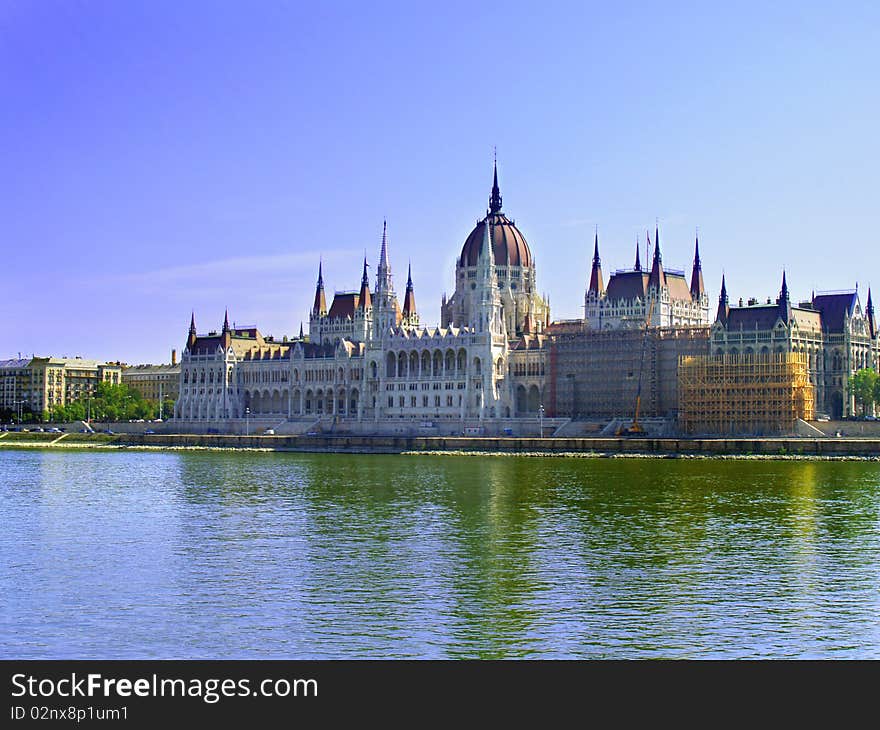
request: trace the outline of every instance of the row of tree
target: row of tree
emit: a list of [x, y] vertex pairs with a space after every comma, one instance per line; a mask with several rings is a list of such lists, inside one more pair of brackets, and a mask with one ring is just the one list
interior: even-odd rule
[[[124, 384], [113, 384], [102, 382], [97, 385], [95, 396], [82, 398], [62, 406], [55, 406], [51, 409], [40, 413], [31, 411], [30, 407], [25, 407], [21, 414], [23, 423], [44, 422], [65, 423], [89, 419], [97, 421], [126, 421], [138, 419], [153, 420], [160, 417], [167, 418], [173, 414], [174, 400], [165, 399], [160, 410], [158, 402], [143, 398], [139, 391]], [[0, 416], [5, 420], [17, 420], [18, 413], [6, 409]]]
[[856, 406], [860, 411], [863, 416], [869, 414], [875, 404], [880, 404], [880, 375], [872, 370], [868, 369], [863, 369], [856, 372], [850, 380], [848, 385], [850, 394], [854, 397]]

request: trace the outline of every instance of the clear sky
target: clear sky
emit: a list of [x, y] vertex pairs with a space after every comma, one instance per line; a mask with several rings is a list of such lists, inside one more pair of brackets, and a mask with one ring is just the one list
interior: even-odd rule
[[776, 296], [784, 266], [794, 299], [808, 298], [811, 290], [866, 289], [877, 269], [880, 90], [880, 10], [877, 3], [561, 3], [164, 2], [0, 0], [0, 244], [4, 296], [0, 319], [0, 358], [33, 353], [119, 359], [131, 363], [168, 361], [171, 347], [182, 349], [192, 309], [200, 332], [219, 328], [227, 305], [231, 320], [279, 337], [296, 333], [309, 311], [320, 254], [329, 291], [358, 288], [364, 251], [375, 264], [385, 216], [397, 289], [401, 291], [410, 259], [422, 321], [438, 323], [440, 295], [453, 289], [453, 263], [468, 233], [487, 207], [495, 145], [505, 212], [516, 220], [537, 259], [539, 288], [550, 296], [554, 319], [579, 317], [597, 225], [604, 271], [631, 266], [636, 238], [659, 219], [664, 265], [690, 270], [697, 227], [713, 315], [723, 270], [731, 299]]

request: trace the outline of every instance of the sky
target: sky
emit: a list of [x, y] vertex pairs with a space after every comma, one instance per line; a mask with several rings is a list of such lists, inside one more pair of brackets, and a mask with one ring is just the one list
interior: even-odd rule
[[227, 306], [230, 320], [281, 338], [307, 326], [320, 256], [328, 293], [358, 288], [364, 254], [375, 268], [385, 218], [392, 269], [401, 298], [410, 262], [422, 323], [438, 324], [441, 295], [452, 292], [455, 259], [474, 223], [486, 213], [495, 148], [505, 211], [523, 232], [536, 260], [539, 290], [550, 296], [553, 319], [580, 318], [596, 229], [605, 274], [632, 265], [636, 240], [659, 223], [664, 266], [690, 271], [697, 229], [713, 317], [723, 272], [731, 299], [777, 296], [784, 268], [795, 301], [817, 291], [859, 288], [863, 300], [877, 268], [880, 89], [880, 6], [875, 3], [377, 2], [365, 3], [0, 0], [0, 267], [4, 293], [0, 321], [0, 359], [32, 354], [87, 357], [132, 363], [165, 362], [184, 344], [192, 311], [200, 333], [220, 328]]

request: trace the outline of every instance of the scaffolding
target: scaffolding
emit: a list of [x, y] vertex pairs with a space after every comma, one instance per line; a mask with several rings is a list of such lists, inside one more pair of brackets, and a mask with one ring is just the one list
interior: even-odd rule
[[740, 434], [769, 435], [793, 432], [797, 419], [810, 420], [814, 418], [814, 386], [810, 383], [808, 354], [803, 353], [777, 353], [758, 355], [727, 355], [711, 357], [681, 356], [678, 369], [679, 427], [683, 432], [691, 434]]
[[578, 418], [632, 418], [638, 391], [639, 371], [643, 375], [640, 416], [649, 417], [673, 416], [678, 406], [677, 373], [679, 357], [683, 355], [702, 355], [708, 352], [708, 327], [692, 327], [648, 328], [647, 336], [644, 328], [608, 330], [589, 330], [574, 334], [564, 334], [553, 337], [549, 358], [548, 391], [556, 416]]

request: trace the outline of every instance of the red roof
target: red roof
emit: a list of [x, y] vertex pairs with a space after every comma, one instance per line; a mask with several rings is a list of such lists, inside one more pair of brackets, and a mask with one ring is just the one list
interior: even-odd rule
[[328, 313], [329, 318], [338, 318], [353, 317], [359, 305], [359, 294], [352, 292], [340, 293], [335, 294], [331, 307]]
[[510, 265], [515, 266], [532, 266], [532, 260], [529, 247], [522, 234], [513, 223], [505, 215], [499, 213], [488, 216], [477, 224], [466, 240], [462, 249], [460, 260], [460, 266], [477, 266], [482, 246], [485, 225], [488, 220], [492, 226], [492, 248], [495, 265], [500, 266]]

